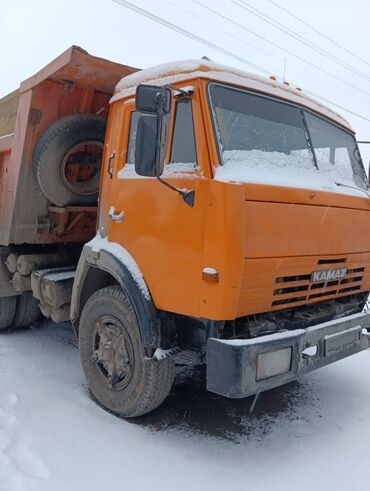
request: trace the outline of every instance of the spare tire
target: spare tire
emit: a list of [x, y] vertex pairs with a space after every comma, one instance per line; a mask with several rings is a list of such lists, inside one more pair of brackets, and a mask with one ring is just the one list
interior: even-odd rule
[[93, 114], [76, 114], [62, 118], [51, 125], [41, 136], [35, 146], [33, 157], [33, 168], [35, 177], [42, 192], [49, 201], [55, 205], [62, 207], [68, 205], [88, 205], [95, 204], [98, 196], [101, 164], [105, 132], [105, 120]]

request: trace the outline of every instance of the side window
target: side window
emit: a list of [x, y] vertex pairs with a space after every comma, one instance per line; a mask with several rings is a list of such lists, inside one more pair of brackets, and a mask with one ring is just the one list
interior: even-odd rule
[[130, 125], [129, 136], [127, 150], [127, 159], [126, 159], [128, 164], [134, 164], [135, 162], [135, 143], [136, 139], [137, 127], [138, 118], [139, 114], [138, 111], [133, 111], [131, 114]]
[[[188, 163], [197, 164], [196, 153], [193, 118], [191, 100], [187, 98], [178, 101], [176, 105], [176, 109], [172, 144], [171, 159], [171, 163]], [[131, 114], [126, 163], [131, 164], [135, 164], [135, 145], [139, 112], [134, 109]]]
[[176, 108], [171, 155], [171, 163], [191, 163], [196, 164], [197, 160], [196, 157], [196, 153], [193, 118], [192, 109], [192, 104], [190, 98], [185, 98], [179, 100], [176, 104]]

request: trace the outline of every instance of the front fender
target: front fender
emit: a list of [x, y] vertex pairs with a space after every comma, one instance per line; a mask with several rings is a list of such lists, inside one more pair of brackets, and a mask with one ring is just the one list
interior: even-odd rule
[[84, 305], [90, 296], [97, 290], [115, 282], [119, 284], [129, 297], [137, 318], [143, 347], [157, 349], [160, 345], [160, 323], [158, 313], [151, 298], [150, 294], [142, 275], [136, 263], [130, 254], [121, 246], [99, 238], [99, 248], [94, 243], [95, 238], [84, 246], [78, 264], [71, 299], [71, 319], [77, 338], [80, 317]]

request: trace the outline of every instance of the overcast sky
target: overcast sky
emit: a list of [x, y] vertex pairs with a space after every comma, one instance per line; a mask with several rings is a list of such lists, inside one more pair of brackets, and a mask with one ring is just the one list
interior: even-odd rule
[[[269, 0], [244, 0], [244, 8], [248, 5], [256, 8], [305, 38], [361, 73], [362, 77], [313, 50], [238, 6], [231, 0], [198, 0], [278, 46], [273, 45], [201, 7], [192, 0], [130, 0], [135, 4], [205, 38], [270, 73], [282, 77], [286, 59], [286, 79], [305, 90], [319, 95], [364, 116], [370, 120], [370, 44], [369, 40], [370, 0], [364, 0], [312, 0], [308, 2], [288, 0], [273, 0], [356, 55], [349, 54], [281, 10]], [[1, 16], [0, 40], [1, 50], [0, 98], [17, 87], [22, 80], [30, 76], [72, 44], [81, 46], [92, 54], [137, 67], [146, 67], [169, 61], [207, 56], [216, 61], [258, 73], [256, 69], [217, 51], [193, 41], [115, 3], [111, 0], [66, 0], [57, 2], [50, 0], [0, 0]], [[370, 123], [342, 110], [335, 108], [348, 119], [356, 131], [358, 139], [370, 139]], [[369, 145], [361, 148], [366, 168], [370, 150]], [[329, 73], [324, 73], [311, 65], [315, 65]]]

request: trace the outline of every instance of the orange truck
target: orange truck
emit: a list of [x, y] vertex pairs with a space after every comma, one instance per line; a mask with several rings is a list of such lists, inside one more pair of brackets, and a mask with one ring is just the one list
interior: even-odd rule
[[352, 128], [342, 117], [293, 86], [219, 65], [205, 59], [162, 65], [145, 71], [91, 56], [80, 48], [73, 46], [0, 102], [0, 328], [3, 333], [32, 323], [42, 314], [57, 322], [71, 319], [79, 344], [82, 367], [93, 397], [112, 412], [127, 417], [139, 416], [157, 408], [171, 391], [176, 365], [205, 366], [208, 391], [236, 399], [253, 395], [296, 379], [299, 375], [369, 348], [370, 314], [364, 309], [370, 289], [370, 210], [369, 187]]

